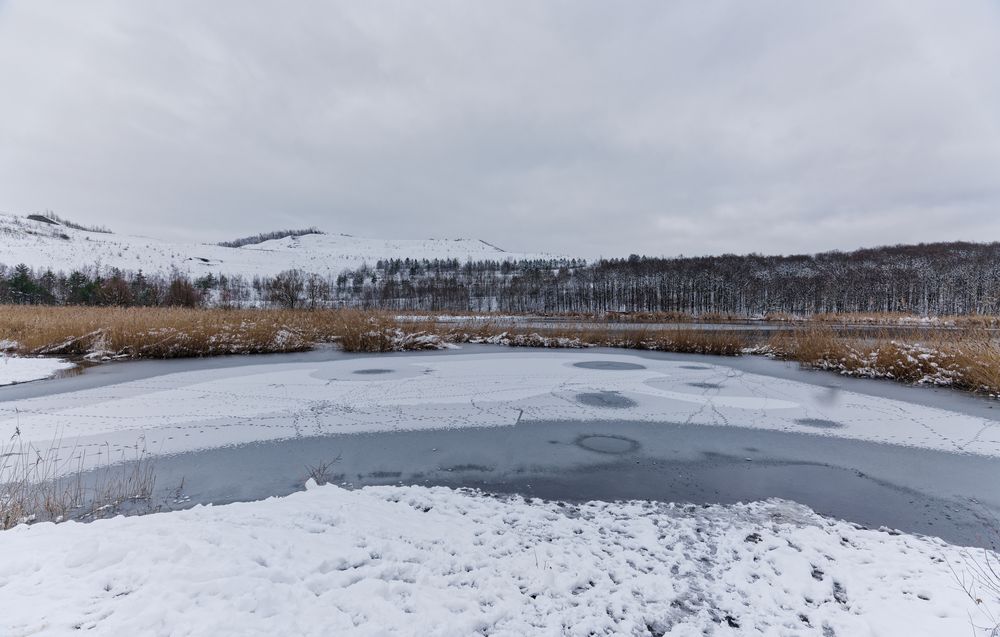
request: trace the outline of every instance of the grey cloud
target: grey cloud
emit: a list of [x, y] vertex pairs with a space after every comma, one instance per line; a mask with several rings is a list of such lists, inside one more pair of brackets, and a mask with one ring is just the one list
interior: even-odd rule
[[820, 3], [709, 1], [659, 2], [349, 2], [245, 3], [13, 0], [0, 7], [0, 209], [24, 213], [46, 208], [126, 232], [208, 241], [288, 225], [318, 225], [332, 231], [385, 237], [466, 236], [483, 238], [513, 250], [598, 255], [809, 251], [888, 243], [950, 239], [1000, 239], [1000, 77], [993, 67], [1000, 54], [1000, 8], [987, 0], [955, 4], [929, 0]]

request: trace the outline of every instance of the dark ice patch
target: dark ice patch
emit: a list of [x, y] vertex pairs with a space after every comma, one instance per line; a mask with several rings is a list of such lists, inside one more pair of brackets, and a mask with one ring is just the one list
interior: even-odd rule
[[795, 422], [800, 425], [817, 428], [828, 429], [843, 428], [844, 424], [832, 420], [813, 418], [804, 418], [800, 419], [796, 419]]
[[689, 386], [702, 389], [721, 389], [722, 385], [717, 383], [703, 382], [694, 382], [690, 383], [687, 383]]
[[613, 391], [603, 391], [599, 392], [580, 393], [575, 396], [576, 401], [582, 404], [589, 406], [603, 408], [615, 408], [622, 409], [636, 406], [636, 402]]
[[640, 448], [640, 444], [636, 441], [622, 436], [602, 435], [589, 435], [580, 437], [576, 441], [576, 445], [587, 450], [605, 454], [623, 454], [633, 452]]
[[493, 472], [496, 468], [490, 466], [469, 463], [471, 464], [460, 464], [447, 467], [442, 467], [442, 470], [450, 472], [480, 472], [484, 473], [489, 472]]
[[369, 369], [360, 369], [353, 372], [355, 374], [369, 375], [382, 374], [392, 373], [394, 370], [389, 369], [371, 368]]
[[572, 364], [573, 366], [586, 369], [607, 370], [635, 370], [646, 369], [646, 367], [640, 364], [614, 361], [583, 361]]

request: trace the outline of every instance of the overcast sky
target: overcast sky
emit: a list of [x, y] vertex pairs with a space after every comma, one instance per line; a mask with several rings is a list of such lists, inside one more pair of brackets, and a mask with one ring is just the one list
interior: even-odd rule
[[995, 0], [721, 1], [449, 1], [100, 1], [0, 0], [0, 211], [23, 214], [45, 210], [122, 232], [174, 239], [213, 241], [272, 229], [315, 225], [330, 232], [389, 238], [476, 237], [516, 251], [543, 251], [589, 257], [643, 254], [786, 253], [932, 240], [1000, 240], [1000, 3]]

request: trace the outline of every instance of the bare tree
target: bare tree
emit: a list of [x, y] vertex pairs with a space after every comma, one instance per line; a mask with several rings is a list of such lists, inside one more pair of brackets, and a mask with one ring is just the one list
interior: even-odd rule
[[301, 271], [292, 269], [281, 272], [267, 282], [266, 288], [267, 300], [271, 303], [287, 309], [293, 309], [301, 305], [303, 292], [305, 287], [305, 277]]

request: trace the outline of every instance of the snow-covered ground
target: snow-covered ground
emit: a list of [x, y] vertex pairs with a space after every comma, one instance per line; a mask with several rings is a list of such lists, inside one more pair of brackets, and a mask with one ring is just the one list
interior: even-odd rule
[[[141, 442], [150, 453], [173, 453], [257, 441], [327, 434], [468, 427], [505, 427], [522, 421], [600, 421], [609, 419], [753, 428], [839, 437], [945, 451], [1000, 457], [1000, 422], [951, 411], [740, 371], [722, 364], [691, 364], [679, 361], [585, 351], [541, 352], [528, 350], [506, 353], [461, 353], [426, 356], [354, 357], [329, 361], [285, 364], [259, 364], [172, 374], [84, 390], [0, 403], [0, 439], [9, 438], [18, 427], [23, 441], [48, 448], [52, 440], [61, 440], [66, 449], [131, 448]], [[104, 460], [91, 453], [94, 463]]]
[[570, 505], [488, 497], [444, 488], [382, 487], [351, 491], [327, 485], [279, 499], [80, 524], [22, 526], [0, 534], [0, 633], [7, 636], [80, 634], [129, 635], [701, 635], [943, 636], [972, 634], [970, 620], [982, 622], [981, 611], [960, 589], [951, 568], [964, 575], [965, 550], [931, 539], [866, 530], [818, 516], [806, 508], [780, 500], [732, 506], [686, 507], [641, 502]]
[[7, 356], [0, 353], [0, 386], [48, 378], [60, 370], [72, 368], [74, 363], [52, 358], [27, 358]]
[[229, 248], [216, 245], [174, 243], [143, 237], [82, 231], [0, 213], [0, 263], [11, 267], [23, 263], [35, 268], [50, 268], [68, 271], [75, 268], [116, 267], [124, 270], [168, 274], [174, 267], [195, 277], [211, 272], [217, 274], [253, 276], [269, 276], [292, 268], [324, 275], [337, 275], [345, 269], [358, 267], [365, 263], [372, 266], [380, 259], [403, 258], [419, 259], [508, 260], [552, 258], [552, 255], [516, 253], [508, 252], [482, 241], [465, 239], [387, 240], [362, 238], [336, 234], [317, 234], [273, 240], [237, 248]]

